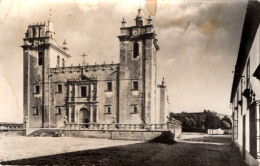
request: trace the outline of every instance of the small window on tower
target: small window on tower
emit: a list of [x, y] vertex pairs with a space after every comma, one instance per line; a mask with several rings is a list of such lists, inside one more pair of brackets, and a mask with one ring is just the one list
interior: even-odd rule
[[107, 105], [106, 108], [106, 114], [111, 114], [111, 105]]
[[38, 115], [39, 113], [39, 108], [38, 107], [34, 108], [33, 116], [34, 115]]
[[137, 58], [139, 55], [139, 45], [136, 41], [134, 44], [133, 58]]
[[136, 105], [134, 107], [134, 113], [137, 113], [138, 111], [138, 109]]
[[139, 22], [139, 26], [143, 26], [143, 21], [141, 19]]
[[112, 91], [112, 82], [107, 82], [107, 91]]
[[86, 86], [81, 86], [81, 97], [86, 97], [87, 95], [86, 90]]
[[138, 90], [138, 81], [133, 81], [133, 85], [132, 90]]
[[65, 65], [65, 61], [63, 57], [62, 62], [62, 66], [64, 69]]
[[33, 37], [37, 36], [36, 35], [36, 28], [31, 29], [33, 30]]
[[40, 92], [40, 86], [38, 85], [36, 85], [34, 91], [35, 94], [39, 94]]
[[62, 92], [62, 84], [58, 84], [57, 87], [57, 92], [60, 93]]
[[57, 107], [56, 112], [57, 115], [60, 115], [61, 113], [61, 107]]
[[39, 37], [41, 37], [41, 27], [39, 27], [38, 32]]
[[38, 52], [38, 64], [39, 66], [43, 65], [43, 53], [42, 52]]

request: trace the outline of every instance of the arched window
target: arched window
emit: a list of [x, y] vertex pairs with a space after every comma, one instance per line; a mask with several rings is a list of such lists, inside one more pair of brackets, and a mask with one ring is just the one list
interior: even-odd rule
[[65, 65], [65, 61], [63, 57], [62, 62], [62, 66], [64, 69]]
[[36, 28], [31, 29], [33, 30], [33, 37], [37, 36], [36, 35]]
[[61, 66], [60, 65], [60, 58], [58, 54], [57, 59], [57, 67]]
[[134, 44], [133, 54], [133, 58], [137, 58], [139, 55], [139, 45], [136, 41]]
[[141, 19], [139, 22], [139, 26], [143, 26], [143, 21]]
[[41, 37], [41, 27], [39, 27], [38, 32], [38, 36]]
[[39, 66], [43, 65], [43, 53], [42, 52], [38, 52], [38, 64]]

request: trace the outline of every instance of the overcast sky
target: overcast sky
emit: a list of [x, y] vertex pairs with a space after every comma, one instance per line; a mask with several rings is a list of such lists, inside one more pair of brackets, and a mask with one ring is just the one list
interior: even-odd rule
[[[218, 1], [182, 1], [158, 0], [156, 13], [152, 13], [153, 23], [155, 27], [160, 48], [158, 60], [158, 82], [164, 77], [167, 85], [171, 104], [171, 110], [174, 112], [200, 112], [205, 109], [209, 110], [213, 110], [219, 113], [230, 114], [229, 103], [232, 82], [233, 76], [232, 72], [235, 64], [239, 46], [246, 6], [246, 2]], [[100, 63], [115, 63], [119, 62], [119, 41], [117, 37], [120, 32], [121, 21], [124, 16], [128, 26], [134, 25], [134, 19], [140, 4], [140, 0], [110, 0], [102, 1], [96, 0], [80, 1], [64, 0], [54, 1], [0, 0], [0, 113], [0, 121], [9, 121], [21, 122], [23, 110], [23, 56], [21, 47], [24, 35], [28, 25], [37, 22], [46, 22], [49, 17], [49, 10], [52, 9], [53, 20], [56, 33], [55, 39], [60, 44], [66, 39], [69, 49], [69, 53], [72, 55], [71, 62], [75, 65], [82, 62], [81, 53], [90, 52], [86, 59], [89, 64]], [[143, 0], [142, 7], [148, 17], [149, 13]]]

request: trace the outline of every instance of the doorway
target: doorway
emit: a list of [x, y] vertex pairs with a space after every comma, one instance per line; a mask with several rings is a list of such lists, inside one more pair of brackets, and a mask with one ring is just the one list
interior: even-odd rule
[[81, 108], [79, 114], [79, 123], [89, 123], [90, 121], [90, 111], [86, 108]]

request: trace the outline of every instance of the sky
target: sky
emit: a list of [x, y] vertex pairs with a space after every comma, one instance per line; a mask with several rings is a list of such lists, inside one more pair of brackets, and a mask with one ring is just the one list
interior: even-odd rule
[[211, 110], [223, 114], [231, 115], [230, 104], [229, 104], [234, 68], [238, 52], [243, 23], [247, 4], [243, 1], [217, 0], [213, 1], [205, 0], [157, 0], [157, 4], [156, 9], [144, 0], [99, 0], [36, 0], [32, 1], [26, 0], [0, 0], [0, 118], [0, 122], [23, 122], [23, 55], [21, 46], [23, 42], [23, 38], [28, 25], [39, 22], [47, 22], [51, 8], [55, 32], [55, 39], [61, 46], [65, 38], [68, 44], [69, 52], [72, 57], [69, 62], [75, 65], [82, 63], [82, 53], [88, 53], [86, 60], [87, 64], [115, 63], [119, 63], [119, 41], [117, 37], [120, 33], [121, 20], [124, 16], [128, 26], [133, 26], [140, 3], [147, 17], [151, 15], [157, 36], [160, 49], [158, 53], [158, 83], [165, 77], [171, 105], [171, 111], [175, 113], [182, 112], [200, 112], [204, 110]]

